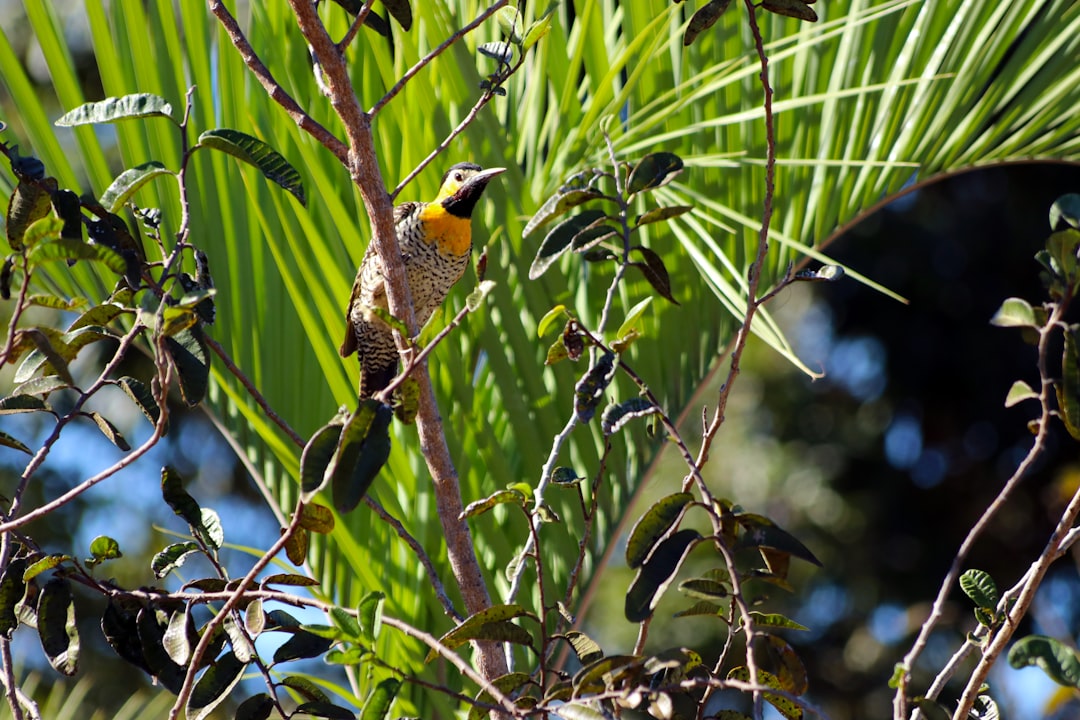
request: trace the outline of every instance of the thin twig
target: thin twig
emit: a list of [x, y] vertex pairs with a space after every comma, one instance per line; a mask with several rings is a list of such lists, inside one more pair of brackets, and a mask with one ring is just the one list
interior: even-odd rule
[[379, 503], [366, 494], [363, 501], [385, 522], [391, 526], [402, 540], [409, 546], [423, 566], [426, 572], [438, 599], [442, 605], [446, 614], [458, 622], [463, 621], [463, 616], [457, 611], [447, 593], [429, 556], [417, 540], [404, 528], [403, 524], [382, 507]]
[[507, 4], [508, 0], [497, 0], [493, 5], [483, 12], [474, 20], [456, 32], [412, 66], [384, 96], [374, 104], [367, 114], [373, 117], [402, 90], [407, 83], [422, 69], [435, 58], [446, 50], [452, 45], [481, 24], [501, 8]]
[[348, 148], [344, 143], [302, 109], [299, 105], [274, 78], [268, 69], [255, 52], [247, 40], [235, 19], [220, 0], [210, 0], [209, 5], [210, 10], [219, 21], [243, 60], [274, 102], [280, 105], [299, 127], [323, 145], [343, 163], [348, 163]]
[[350, 27], [343, 38], [337, 44], [338, 53], [344, 53], [357, 34], [361, 25], [363, 24], [370, 14], [374, 0], [370, 0], [362, 5], [358, 13], [351, 23]]
[[220, 344], [212, 338], [204, 335], [204, 341], [218, 356], [230, 373], [234, 375], [248, 393], [271, 421], [275, 424], [296, 444], [303, 448], [306, 444], [306, 440], [295, 431], [291, 427], [270, 405], [266, 399], [239, 367], [235, 364]]
[[902, 661], [903, 673], [899, 680], [893, 702], [895, 720], [904, 720], [907, 716], [907, 684], [910, 678], [910, 673], [918, 657], [925, 648], [934, 629], [942, 617], [949, 595], [955, 587], [967, 556], [979, 538], [1045, 449], [1052, 415], [1051, 398], [1054, 392], [1053, 383], [1047, 372], [1047, 360], [1052, 332], [1064, 313], [1064, 305], [1056, 304], [1047, 323], [1039, 332], [1038, 364], [1042, 385], [1040, 394], [1041, 412], [1037, 433], [1027, 454], [998, 494], [972, 527], [959, 548], [940, 587], [928, 617], [922, 625], [914, 643]]
[[13, 720], [24, 720], [23, 708], [18, 695], [18, 686], [15, 674], [9, 638], [0, 636], [0, 677], [2, 677], [5, 693], [12, 715]]

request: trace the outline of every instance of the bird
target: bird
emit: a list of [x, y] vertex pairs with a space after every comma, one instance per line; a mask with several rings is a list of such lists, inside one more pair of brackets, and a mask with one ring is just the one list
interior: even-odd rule
[[[418, 329], [422, 328], [437, 308], [442, 304], [451, 288], [462, 276], [469, 262], [472, 247], [471, 217], [477, 203], [491, 179], [503, 172], [505, 167], [484, 169], [475, 163], [461, 162], [450, 167], [444, 175], [436, 198], [429, 202], [404, 202], [394, 208], [394, 224], [403, 259]], [[381, 260], [370, 242], [358, 269], [347, 308], [345, 336], [339, 350], [343, 358], [357, 351], [360, 363], [359, 399], [364, 400], [386, 388], [397, 373], [399, 356], [391, 327], [369, 309], [375, 307], [388, 309], [384, 274]]]

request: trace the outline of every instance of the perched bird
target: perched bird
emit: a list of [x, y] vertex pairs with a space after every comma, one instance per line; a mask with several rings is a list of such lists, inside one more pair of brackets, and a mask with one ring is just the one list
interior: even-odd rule
[[[452, 286], [460, 279], [469, 262], [471, 250], [471, 215], [488, 182], [505, 168], [486, 169], [468, 162], [455, 164], [444, 175], [438, 196], [431, 202], [406, 202], [394, 208], [395, 227], [402, 254], [418, 327], [422, 327], [445, 299]], [[390, 327], [368, 309], [372, 307], [388, 308], [383, 268], [373, 245], [369, 244], [358, 270], [348, 305], [346, 334], [340, 349], [341, 357], [347, 357], [357, 350], [361, 366], [359, 395], [362, 400], [385, 388], [397, 373], [399, 355]]]

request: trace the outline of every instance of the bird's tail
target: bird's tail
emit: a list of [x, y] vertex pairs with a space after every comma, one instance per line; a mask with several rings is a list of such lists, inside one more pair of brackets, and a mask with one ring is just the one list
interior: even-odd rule
[[366, 364], [362, 364], [360, 372], [359, 398], [363, 400], [386, 388], [393, 379], [397, 373], [397, 360], [395, 356], [389, 363], [379, 363], [372, 361]]

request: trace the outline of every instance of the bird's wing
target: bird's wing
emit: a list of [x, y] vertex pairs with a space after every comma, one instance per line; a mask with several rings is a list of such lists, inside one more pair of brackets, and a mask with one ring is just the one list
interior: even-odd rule
[[412, 201], [408, 201], [400, 204], [394, 207], [393, 218], [395, 226], [399, 225], [409, 217], [413, 213], [418, 210], [424, 203]]

